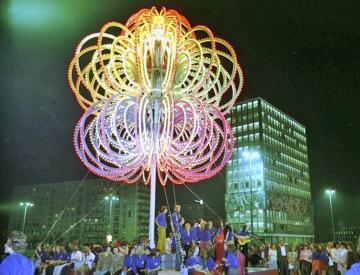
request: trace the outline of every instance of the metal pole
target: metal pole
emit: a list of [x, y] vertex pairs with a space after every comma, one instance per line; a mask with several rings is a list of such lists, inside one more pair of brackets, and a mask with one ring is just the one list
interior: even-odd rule
[[109, 213], [109, 233], [112, 234], [112, 208], [113, 200], [113, 196], [111, 196], [110, 199], [110, 204], [109, 208], [110, 206]]
[[329, 194], [330, 207], [332, 222], [333, 239], [334, 243], [336, 241], [335, 236], [334, 221], [333, 213], [332, 202], [332, 191], [330, 191]]
[[249, 161], [249, 170], [250, 186], [250, 218], [251, 228], [251, 232], [252, 236], [254, 234], [253, 225], [253, 200], [252, 183], [252, 177], [251, 173], [252, 165], [252, 160], [250, 156]]
[[22, 231], [23, 233], [25, 229], [25, 225], [27, 212], [28, 205], [25, 205], [24, 213], [23, 218]]
[[149, 229], [149, 233], [150, 247], [155, 249], [155, 209], [156, 181], [157, 159], [157, 140], [159, 128], [160, 89], [161, 89], [161, 74], [160, 45], [158, 40], [155, 46], [155, 66], [153, 74], [153, 123], [152, 127], [153, 139], [153, 150], [151, 163], [151, 167], [150, 198], [150, 210]]

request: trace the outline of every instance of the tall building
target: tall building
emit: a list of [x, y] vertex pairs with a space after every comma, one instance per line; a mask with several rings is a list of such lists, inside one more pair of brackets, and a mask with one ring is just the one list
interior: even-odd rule
[[[23, 220], [26, 214], [25, 231], [31, 241], [42, 241], [45, 236], [49, 235], [48, 241], [65, 240], [77, 240], [81, 243], [87, 243], [104, 242], [108, 234], [112, 235], [114, 239], [132, 240], [140, 236], [148, 236], [149, 206], [149, 189], [139, 184], [129, 185], [117, 183], [110, 183], [100, 179], [82, 181], [76, 181], [15, 187], [13, 193], [13, 201], [17, 202], [17, 206], [11, 216], [9, 224], [9, 230], [22, 230]], [[28, 207], [25, 211], [26, 202], [32, 203], [33, 207]]]
[[281, 239], [288, 242], [310, 240], [314, 239], [313, 220], [313, 211], [311, 199], [306, 134], [305, 127], [261, 98], [256, 98], [236, 104], [228, 118], [233, 128], [235, 142], [233, 155], [226, 168], [226, 186], [225, 205], [227, 220], [238, 228], [244, 223], [251, 224], [251, 213], [252, 211], [254, 233], [263, 236], [268, 242], [275, 242]]

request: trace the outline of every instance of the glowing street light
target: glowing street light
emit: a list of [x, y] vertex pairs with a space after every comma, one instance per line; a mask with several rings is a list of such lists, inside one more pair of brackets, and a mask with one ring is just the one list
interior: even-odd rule
[[119, 199], [119, 198], [115, 196], [105, 196], [105, 201], [109, 201], [109, 231], [111, 234], [112, 228], [112, 211], [113, 203], [120, 200]]
[[260, 158], [260, 153], [257, 151], [244, 151], [242, 155], [244, 159], [245, 160], [249, 161], [249, 173], [250, 191], [250, 219], [251, 229], [251, 233], [254, 234], [253, 225], [253, 201], [252, 182], [252, 161]]
[[19, 206], [20, 205], [22, 207], [24, 207], [24, 213], [23, 217], [22, 230], [24, 232], [26, 220], [27, 212], [28, 207], [33, 207], [34, 205], [33, 203], [27, 202], [20, 202]]
[[106, 237], [108, 245], [109, 244], [111, 244], [113, 238], [111, 234], [108, 234]]
[[327, 195], [328, 193], [330, 206], [331, 215], [332, 225], [333, 241], [337, 240], [335, 238], [334, 219], [333, 212], [332, 199], [332, 195], [336, 194], [335, 193], [335, 190], [330, 189], [326, 190]]

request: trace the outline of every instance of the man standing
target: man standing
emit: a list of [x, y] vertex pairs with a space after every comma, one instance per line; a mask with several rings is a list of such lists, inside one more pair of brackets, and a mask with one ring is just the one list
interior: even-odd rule
[[4, 247], [5, 253], [9, 255], [3, 260], [0, 266], [0, 275], [34, 275], [34, 266], [32, 261], [26, 257], [19, 253], [24, 250], [26, 246], [26, 242], [27, 238], [24, 232], [14, 231], [9, 234], [8, 239]]
[[245, 261], [246, 267], [247, 267], [249, 260], [248, 243], [250, 243], [250, 234], [248, 231], [248, 226], [247, 224], [243, 224], [242, 226], [242, 230], [237, 235], [236, 233], [234, 234], [237, 239], [237, 243], [239, 248], [244, 255], [246, 259]]
[[278, 266], [280, 269], [280, 275], [287, 275], [288, 273], [288, 265], [287, 254], [287, 250], [282, 240], [279, 240], [278, 245], [278, 252], [277, 250], [278, 259], [279, 263]]
[[185, 251], [187, 256], [189, 256], [188, 253], [188, 251], [191, 246], [193, 242], [192, 235], [190, 230], [191, 226], [188, 222], [187, 224], [186, 222], [184, 230], [181, 233], [181, 243]]
[[175, 207], [174, 211], [171, 216], [172, 224], [174, 233], [181, 233], [181, 228], [183, 221], [183, 220], [180, 213], [181, 209], [181, 207], [178, 203]]
[[339, 244], [339, 248], [337, 251], [337, 256], [336, 254], [337, 262], [337, 268], [341, 275], [344, 275], [347, 270], [347, 262], [348, 252], [345, 248], [343, 243], [341, 241]]
[[180, 214], [181, 208], [181, 207], [178, 203], [175, 207], [174, 211], [171, 216], [171, 224], [172, 230], [174, 233], [176, 252], [177, 255], [176, 260], [176, 270], [180, 270], [184, 262], [184, 258], [185, 254], [181, 247], [181, 242], [180, 244], [182, 226], [183, 222], [184, 222]]

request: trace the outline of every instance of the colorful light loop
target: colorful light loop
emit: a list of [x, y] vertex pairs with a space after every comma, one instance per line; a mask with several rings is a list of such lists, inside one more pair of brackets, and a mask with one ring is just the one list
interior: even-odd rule
[[173, 10], [151, 8], [142, 10], [130, 17], [125, 25], [117, 22], [110, 22], [104, 25], [99, 32], [86, 37], [79, 43], [69, 67], [68, 77], [70, 86], [80, 105], [85, 111], [75, 129], [74, 136], [74, 147], [82, 162], [91, 172], [114, 181], [123, 181], [130, 184], [141, 180], [148, 185], [152, 157], [156, 156], [157, 172], [160, 183], [164, 185], [169, 181], [179, 185], [185, 182], [196, 182], [212, 177], [221, 170], [231, 156], [233, 148], [233, 132], [225, 117], [232, 107], [243, 86], [243, 74], [236, 60], [235, 50], [225, 41], [213, 36], [212, 32], [205, 26], [192, 27], [184, 17]]

